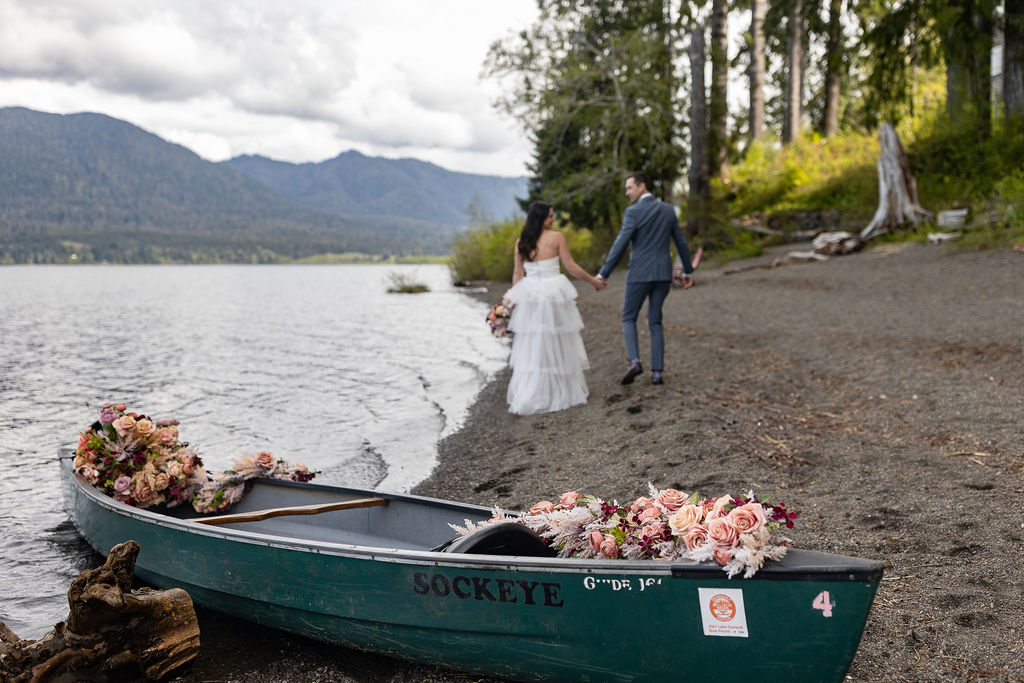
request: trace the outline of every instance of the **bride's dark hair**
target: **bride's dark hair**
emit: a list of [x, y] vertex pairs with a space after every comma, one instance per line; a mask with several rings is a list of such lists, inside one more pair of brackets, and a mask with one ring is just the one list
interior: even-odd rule
[[553, 206], [545, 202], [535, 201], [529, 208], [525, 224], [521, 232], [518, 244], [518, 251], [524, 260], [530, 261], [536, 252], [536, 245], [543, 231], [543, 226]]

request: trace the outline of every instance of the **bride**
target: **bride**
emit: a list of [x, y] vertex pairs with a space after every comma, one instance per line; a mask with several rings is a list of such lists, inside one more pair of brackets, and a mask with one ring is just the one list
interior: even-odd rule
[[504, 295], [513, 306], [509, 326], [513, 336], [510, 363], [512, 374], [506, 394], [510, 412], [522, 415], [556, 411], [587, 402], [588, 390], [583, 374], [590, 364], [580, 334], [583, 324], [575, 303], [577, 290], [559, 270], [559, 260], [572, 275], [589, 283], [598, 291], [608, 285], [589, 274], [573, 260], [565, 236], [553, 229], [554, 211], [550, 204], [535, 201], [529, 209], [526, 221], [515, 247], [513, 285]]

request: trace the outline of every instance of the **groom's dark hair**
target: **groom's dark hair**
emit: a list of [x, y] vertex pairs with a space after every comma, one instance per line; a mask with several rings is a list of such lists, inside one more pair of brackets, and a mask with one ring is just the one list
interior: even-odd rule
[[635, 172], [626, 177], [627, 179], [632, 178], [636, 185], [643, 184], [648, 192], [652, 192], [652, 185], [649, 176], [643, 172]]

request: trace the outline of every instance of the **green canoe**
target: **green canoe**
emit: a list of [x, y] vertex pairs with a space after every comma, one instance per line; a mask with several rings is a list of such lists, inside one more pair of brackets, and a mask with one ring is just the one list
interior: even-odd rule
[[882, 572], [881, 562], [792, 549], [781, 562], [768, 562], [752, 579], [728, 578], [718, 565], [642, 560], [557, 559], [519, 524], [505, 523], [457, 539], [448, 525], [489, 519], [487, 508], [407, 495], [260, 479], [228, 515], [211, 518], [180, 508], [159, 512], [131, 507], [108, 497], [73, 472], [70, 452], [61, 452], [64, 505], [77, 529], [100, 554], [131, 538], [141, 545], [135, 573], [151, 586], [185, 588], [196, 603], [241, 618], [324, 641], [485, 675], [520, 680], [603, 681], [735, 680], [739, 677], [814, 682], [843, 680], [858, 646]]

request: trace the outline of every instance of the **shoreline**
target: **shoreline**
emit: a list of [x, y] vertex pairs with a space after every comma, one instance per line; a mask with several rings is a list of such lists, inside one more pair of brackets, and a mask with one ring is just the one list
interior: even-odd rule
[[[647, 483], [710, 496], [753, 489], [800, 513], [791, 535], [796, 547], [883, 560], [886, 570], [847, 681], [955, 681], [977, 678], [1024, 682], [1024, 652], [1019, 615], [1024, 611], [1024, 568], [1011, 558], [1024, 549], [1020, 503], [1024, 493], [1024, 362], [1024, 284], [1019, 276], [1024, 256], [1010, 251], [967, 253], [915, 244], [885, 245], [826, 262], [770, 267], [781, 248], [736, 267], [699, 270], [694, 290], [674, 290], [665, 305], [666, 355], [665, 385], [651, 386], [644, 375], [625, 388], [618, 381], [625, 367], [619, 319], [623, 276], [617, 272], [608, 290], [597, 294], [577, 283], [589, 361], [589, 403], [556, 413], [520, 417], [509, 413], [503, 396], [510, 372], [506, 366], [482, 388], [459, 430], [437, 443], [437, 464], [429, 478], [411, 489], [414, 494], [517, 510], [570, 489], [622, 501], [647, 493]], [[463, 683], [488, 679], [323, 644], [205, 612], [200, 614], [204, 652], [177, 681], [429, 681]], [[499, 282], [478, 295], [490, 303], [503, 292]], [[642, 361], [647, 357], [647, 337], [641, 324]]]

